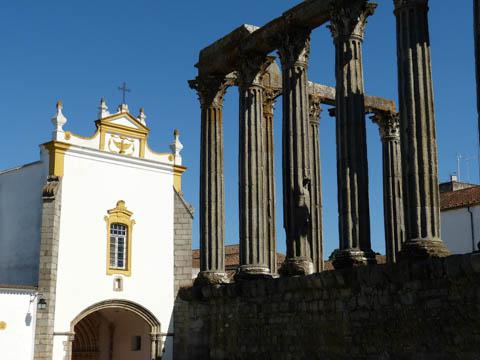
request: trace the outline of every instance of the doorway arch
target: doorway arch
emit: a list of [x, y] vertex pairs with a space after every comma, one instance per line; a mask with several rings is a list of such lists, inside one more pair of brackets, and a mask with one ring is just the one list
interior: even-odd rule
[[[147, 309], [139, 304], [128, 300], [110, 299], [92, 305], [85, 309], [72, 320], [70, 327], [71, 333], [74, 334], [71, 344], [68, 349], [69, 355], [66, 359], [77, 360], [117, 360], [114, 356], [117, 346], [114, 341], [114, 324], [121, 320], [128, 323], [128, 327], [123, 326], [123, 329], [116, 329], [125, 332], [136, 328], [128, 329], [130, 325], [135, 323], [144, 329], [142, 334], [131, 336], [131, 347], [138, 346], [138, 351], [142, 350], [141, 353], [136, 354], [136, 359], [147, 360], [157, 360], [161, 358], [162, 350], [161, 325], [157, 318]], [[108, 350], [109, 355], [105, 355], [106, 351], [106, 343], [101, 339], [106, 337], [104, 333], [102, 337], [102, 327], [108, 326], [109, 331]], [[146, 348], [143, 344], [143, 350], [141, 344], [147, 342], [150, 348], [147, 353]], [[125, 346], [125, 340], [122, 340], [122, 346]], [[149, 339], [145, 339], [148, 335]]]

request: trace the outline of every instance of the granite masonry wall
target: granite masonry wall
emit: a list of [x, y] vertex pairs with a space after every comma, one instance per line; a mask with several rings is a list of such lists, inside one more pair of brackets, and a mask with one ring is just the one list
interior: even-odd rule
[[407, 262], [390, 265], [379, 265], [339, 271], [329, 271], [308, 276], [241, 282], [219, 286], [181, 288], [175, 330], [175, 360], [216, 359], [274, 360], [331, 359], [480, 359], [480, 253], [412, 263]]

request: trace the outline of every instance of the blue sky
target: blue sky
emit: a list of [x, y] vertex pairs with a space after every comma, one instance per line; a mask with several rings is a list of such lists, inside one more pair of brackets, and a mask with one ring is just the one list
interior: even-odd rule
[[[187, 199], [198, 209], [200, 117], [197, 96], [186, 83], [196, 75], [195, 63], [200, 49], [244, 23], [260, 26], [302, 1], [285, 0], [175, 1], [156, 0], [48, 1], [16, 0], [2, 3], [0, 27], [0, 119], [2, 126], [0, 146], [0, 170], [39, 159], [37, 145], [50, 139], [52, 128], [50, 121], [58, 98], [64, 101], [64, 112], [69, 120], [65, 128], [81, 135], [92, 135], [100, 96], [106, 97], [110, 109], [115, 109], [122, 97], [117, 87], [125, 80], [133, 91], [126, 97], [131, 111], [134, 115], [140, 107], [144, 106], [151, 131], [150, 144], [156, 150], [167, 151], [174, 128], [179, 128], [184, 146], [184, 163], [190, 168], [184, 176], [184, 191]], [[439, 158], [440, 180], [446, 180], [456, 169], [456, 154], [473, 159], [477, 154], [477, 125], [471, 1], [463, 0], [453, 6], [447, 1], [431, 1], [430, 22]], [[364, 48], [364, 74], [367, 93], [397, 100], [395, 26], [392, 0], [380, 0], [376, 14], [369, 20]], [[238, 150], [238, 91], [233, 87], [226, 96], [224, 114], [225, 130], [226, 243], [238, 242], [237, 156]], [[334, 121], [325, 110], [321, 122], [321, 141], [324, 205], [325, 255], [329, 255], [338, 243]], [[377, 127], [367, 120], [373, 249], [384, 253], [381, 163], [381, 149]], [[334, 86], [334, 51], [331, 36], [326, 26], [313, 31], [309, 76], [312, 81]], [[276, 150], [278, 247], [281, 252], [285, 250], [281, 203], [281, 114], [277, 105], [275, 130]], [[461, 163], [462, 179], [478, 183], [477, 158]], [[194, 229], [194, 247], [198, 246], [198, 212]]]

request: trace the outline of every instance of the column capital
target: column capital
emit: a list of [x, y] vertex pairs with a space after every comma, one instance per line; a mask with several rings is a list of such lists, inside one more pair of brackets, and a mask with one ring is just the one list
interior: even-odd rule
[[297, 27], [292, 29], [286, 30], [280, 34], [281, 38], [281, 44], [278, 50], [279, 56], [283, 67], [288, 68], [297, 65], [307, 67], [310, 53], [310, 37], [311, 29], [301, 27]]
[[394, 112], [390, 112], [376, 111], [371, 117], [372, 121], [378, 125], [381, 138], [383, 142], [391, 141], [400, 139], [400, 117], [399, 113]]
[[428, 9], [428, 0], [394, 0], [394, 3], [395, 11], [404, 8], [413, 8], [422, 7]]
[[360, 40], [363, 40], [368, 16], [373, 15], [378, 4], [368, 3], [366, 1], [362, 1], [354, 4], [355, 5], [350, 5], [340, 2], [336, 2], [332, 4], [330, 12], [330, 23], [329, 28], [335, 41], [342, 38], [347, 38], [354, 37]]
[[239, 88], [248, 88], [252, 86], [262, 87], [263, 78], [266, 73], [267, 69], [274, 60], [274, 57], [266, 56], [262, 54], [250, 53], [244, 53], [239, 56], [239, 70], [237, 74], [237, 80]]
[[191, 88], [197, 91], [198, 96], [201, 104], [203, 106], [223, 107], [223, 101], [226, 91], [228, 87], [234, 85], [234, 78], [229, 76], [221, 75], [198, 75], [195, 79], [188, 82], [190, 87]]
[[282, 93], [281, 89], [278, 89], [270, 87], [264, 87], [263, 100], [263, 111], [265, 116], [270, 115], [268, 116], [273, 116], [274, 106], [275, 101], [277, 97]]
[[321, 106], [322, 98], [321, 96], [315, 95], [310, 95], [309, 98], [309, 118], [310, 124], [315, 125], [319, 125], [320, 121], [320, 117], [322, 110]]

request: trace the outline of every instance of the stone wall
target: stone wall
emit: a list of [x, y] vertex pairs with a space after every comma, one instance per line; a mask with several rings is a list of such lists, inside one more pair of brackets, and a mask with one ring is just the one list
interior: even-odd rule
[[[183, 287], [192, 285], [192, 239], [193, 209], [185, 200], [182, 194], [174, 190], [174, 280], [174, 292], [175, 296], [174, 315], [174, 331], [176, 331], [177, 327], [184, 328], [187, 326], [183, 321], [188, 310], [188, 303], [177, 297], [178, 290]], [[177, 345], [176, 336], [173, 339], [173, 346], [174, 358]]]
[[180, 289], [183, 306], [175, 330], [176, 360], [215, 359], [275, 360], [334, 359], [480, 359], [480, 253], [418, 262], [371, 266], [339, 271], [329, 271], [308, 276], [243, 282], [219, 286]]

